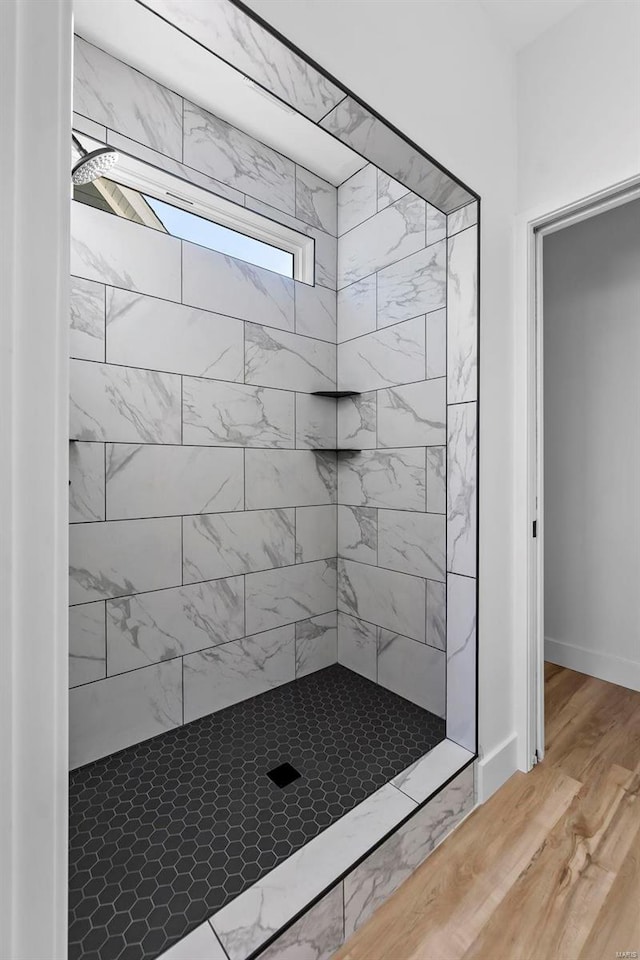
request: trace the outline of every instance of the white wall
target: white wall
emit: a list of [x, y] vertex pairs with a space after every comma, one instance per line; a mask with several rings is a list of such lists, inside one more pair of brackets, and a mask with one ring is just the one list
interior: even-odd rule
[[640, 607], [637, 587], [640, 579], [640, 411], [637, 372], [640, 367], [640, 201], [635, 201], [548, 236], [544, 241], [544, 305], [545, 583], [545, 651], [547, 659], [640, 690]]

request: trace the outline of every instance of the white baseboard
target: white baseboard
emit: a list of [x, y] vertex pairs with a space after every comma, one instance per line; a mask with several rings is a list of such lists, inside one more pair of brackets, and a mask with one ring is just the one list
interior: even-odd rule
[[488, 754], [477, 762], [477, 797], [478, 803], [484, 803], [494, 793], [518, 770], [517, 757], [517, 734], [514, 732]]
[[557, 641], [545, 636], [545, 659], [550, 662], [633, 690], [640, 691], [640, 662], [629, 660], [604, 653], [588, 650], [573, 644]]

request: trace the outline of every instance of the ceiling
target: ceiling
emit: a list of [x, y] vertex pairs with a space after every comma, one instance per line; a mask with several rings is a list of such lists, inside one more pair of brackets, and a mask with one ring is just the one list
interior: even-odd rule
[[479, 0], [480, 4], [492, 20], [498, 32], [515, 52], [534, 40], [544, 32], [573, 12], [577, 7], [581, 6], [584, 0]]

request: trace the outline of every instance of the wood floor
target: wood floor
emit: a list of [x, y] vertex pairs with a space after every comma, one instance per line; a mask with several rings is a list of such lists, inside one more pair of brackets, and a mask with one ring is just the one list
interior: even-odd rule
[[546, 757], [529, 775], [517, 773], [486, 803], [476, 810], [335, 955], [334, 960], [611, 960], [621, 951], [640, 951], [640, 694], [548, 663], [545, 673], [546, 707]]

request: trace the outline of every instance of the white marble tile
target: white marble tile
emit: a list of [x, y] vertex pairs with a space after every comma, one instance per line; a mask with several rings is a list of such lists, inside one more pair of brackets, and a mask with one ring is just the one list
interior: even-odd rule
[[301, 677], [331, 665], [337, 662], [337, 612], [333, 611], [327, 614], [297, 622], [295, 626], [296, 648], [296, 677]]
[[293, 509], [284, 509], [229, 513], [217, 513], [199, 516], [183, 517], [183, 546], [184, 582], [188, 583], [289, 565], [295, 562], [295, 533]]
[[310, 337], [324, 340], [336, 344], [336, 320], [337, 304], [335, 291], [319, 285], [312, 286], [307, 284], [296, 282], [295, 287], [295, 327], [296, 333]]
[[444, 515], [397, 510], [378, 510], [378, 564], [383, 567], [438, 581], [445, 581], [445, 535], [446, 519]]
[[377, 209], [381, 210], [393, 203], [409, 192], [408, 188], [381, 170], [377, 170]]
[[473, 753], [476, 748], [476, 579], [449, 574], [447, 585], [447, 737]]
[[445, 650], [446, 646], [446, 583], [428, 580], [426, 584], [426, 643], [435, 648]]
[[187, 443], [214, 446], [287, 448], [294, 448], [294, 393], [283, 390], [276, 390], [236, 383], [185, 377], [183, 381], [183, 442]]
[[70, 604], [85, 603], [94, 600], [123, 596], [181, 584], [181, 520], [177, 517], [166, 518], [74, 524], [69, 529]]
[[477, 201], [472, 202], [449, 214], [447, 218], [447, 235], [452, 236], [460, 232], [477, 223]]
[[338, 236], [341, 236], [364, 221], [375, 215], [377, 211], [377, 170], [372, 164], [367, 164], [339, 186], [338, 191]]
[[391, 785], [387, 784], [346, 814], [329, 829], [316, 837], [214, 915], [211, 922], [231, 960], [243, 960], [305, 907], [308, 902], [320, 894], [331, 882], [416, 808], [414, 802]]
[[104, 678], [106, 673], [105, 602], [98, 601], [69, 608], [69, 687], [71, 688]]
[[476, 576], [477, 508], [476, 474], [477, 438], [477, 403], [448, 406], [447, 489], [447, 515], [448, 519], [447, 536], [447, 567], [449, 571], [470, 576]]
[[447, 235], [447, 218], [445, 214], [430, 204], [427, 204], [427, 212], [426, 216], [427, 220], [427, 244], [430, 245], [445, 239]]
[[338, 248], [338, 287], [341, 288], [408, 256], [425, 247], [426, 238], [426, 213], [424, 200], [408, 194], [369, 219], [341, 236]]
[[339, 611], [338, 616], [338, 662], [348, 668], [370, 680], [375, 682], [377, 678], [377, 639], [378, 627], [351, 615]]
[[341, 557], [375, 565], [377, 564], [377, 512], [376, 508], [338, 505], [338, 553]]
[[79, 202], [71, 203], [71, 238], [70, 271], [72, 275], [178, 302], [181, 297], [181, 241], [172, 236]]
[[260, 960], [329, 960], [343, 943], [343, 897], [342, 884], [340, 883], [325, 896], [279, 937], [260, 956]]
[[333, 505], [301, 507], [296, 508], [296, 562], [300, 563], [335, 557], [337, 553], [337, 507]]
[[296, 417], [296, 447], [310, 449], [328, 449], [332, 450], [336, 448], [336, 403], [332, 398], [318, 397], [307, 394], [297, 393], [295, 405]]
[[278, 626], [332, 611], [336, 606], [336, 563], [334, 559], [300, 564], [275, 570], [247, 574], [245, 578], [247, 631], [254, 632], [271, 629]]
[[432, 312], [426, 316], [426, 373], [427, 379], [445, 377], [447, 372], [446, 351], [446, 339], [447, 335], [446, 320], [446, 308]]
[[245, 378], [247, 383], [303, 392], [335, 389], [336, 363], [336, 345], [288, 332], [276, 330], [252, 323], [245, 326], [245, 357], [246, 365]]
[[338, 344], [338, 389], [350, 389], [362, 392], [423, 380], [425, 373], [425, 317], [416, 317], [402, 323]]
[[427, 447], [426, 458], [427, 511], [431, 513], [446, 513], [446, 446], [441, 446]]
[[71, 276], [70, 283], [70, 310], [69, 353], [71, 357], [88, 360], [101, 361], [105, 360], [105, 286], [94, 281]]
[[446, 303], [446, 242], [441, 242], [424, 249], [393, 264], [379, 271], [377, 279], [377, 327], [385, 327], [403, 320], [443, 308]]
[[184, 111], [184, 163], [201, 171], [238, 190], [270, 203], [288, 213], [295, 214], [295, 164], [291, 160], [233, 126], [185, 100]]
[[[394, 778], [391, 782], [418, 803], [423, 803], [464, 765], [473, 759], [473, 754], [451, 740], [445, 739], [425, 755]], [[473, 798], [473, 766], [459, 775], [461, 780], [470, 794], [471, 802]], [[444, 795], [446, 787], [439, 796]]]
[[179, 160], [182, 150], [182, 98], [136, 70], [76, 36], [74, 48], [74, 78], [73, 101], [75, 111]]
[[291, 624], [188, 655], [184, 659], [184, 721], [188, 722], [219, 710], [292, 680], [295, 678], [295, 650], [294, 625]]
[[69, 765], [73, 769], [142, 741], [180, 725], [182, 721], [182, 669], [180, 660], [174, 660], [81, 686], [69, 691]]
[[447, 361], [448, 403], [453, 404], [477, 400], [477, 310], [477, 231], [474, 227], [448, 239], [447, 308], [448, 318]]
[[378, 669], [377, 682], [381, 685], [442, 718], [445, 716], [446, 702], [446, 660], [445, 653], [420, 642], [380, 628], [378, 639]]
[[339, 448], [372, 449], [376, 447], [377, 443], [376, 425], [377, 407], [376, 392], [371, 392], [352, 397], [341, 398], [337, 405], [337, 436]]
[[344, 881], [344, 903], [345, 937], [351, 936], [413, 872], [473, 808], [473, 775], [464, 771], [413, 817], [347, 876]]
[[338, 610], [422, 642], [425, 640], [425, 581], [419, 578], [347, 560], [338, 560]]
[[263, 325], [292, 331], [294, 327], [294, 281], [273, 272], [188, 242], [183, 242], [183, 288], [182, 299], [184, 303], [243, 320], [258, 321]]
[[107, 601], [107, 663], [109, 676], [154, 663], [172, 659], [199, 650], [224, 643], [244, 636], [244, 579], [239, 576], [230, 578], [145, 593], [134, 596]]
[[290, 451], [245, 450], [246, 485], [246, 509], [256, 509], [272, 507], [305, 506], [336, 503], [336, 455], [303, 450]]
[[439, 378], [396, 387], [391, 389], [380, 391], [378, 395], [378, 442], [380, 446], [441, 445], [446, 442], [446, 378]]
[[107, 291], [107, 362], [176, 373], [234, 381], [242, 381], [244, 377], [244, 347], [242, 322], [225, 316], [110, 287]]
[[337, 188], [303, 167], [296, 165], [295, 210], [296, 217], [335, 236], [337, 232]]
[[205, 922], [179, 941], [173, 946], [161, 954], [158, 960], [227, 960], [226, 955], [209, 923]]
[[403, 448], [395, 450], [390, 449], [367, 451], [351, 456], [341, 456], [339, 464], [338, 478], [339, 502], [348, 505], [378, 507], [421, 511], [425, 510], [425, 463], [424, 448]]
[[102, 443], [71, 441], [69, 445], [69, 523], [105, 520], [105, 449]]
[[340, 290], [337, 294], [337, 342], [339, 343], [376, 330], [376, 274], [371, 275]]

